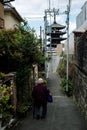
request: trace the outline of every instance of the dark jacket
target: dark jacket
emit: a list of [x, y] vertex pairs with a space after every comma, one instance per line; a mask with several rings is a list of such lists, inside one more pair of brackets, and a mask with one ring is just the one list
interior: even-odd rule
[[38, 104], [48, 103], [47, 102], [47, 98], [48, 92], [47, 87], [42, 84], [39, 84], [37, 85], [33, 88], [32, 95], [33, 98], [35, 103]]

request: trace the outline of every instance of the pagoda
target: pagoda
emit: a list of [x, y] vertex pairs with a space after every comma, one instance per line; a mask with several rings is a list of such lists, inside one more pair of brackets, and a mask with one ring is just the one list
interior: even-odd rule
[[49, 46], [56, 48], [57, 44], [61, 44], [61, 41], [66, 40], [66, 38], [63, 38], [63, 35], [67, 33], [63, 31], [60, 31], [66, 27], [62, 25], [56, 23], [56, 17], [54, 14], [54, 22], [50, 27], [51, 31], [46, 34], [51, 37], [47, 40], [51, 42], [47, 45], [47, 47], [51, 47]]

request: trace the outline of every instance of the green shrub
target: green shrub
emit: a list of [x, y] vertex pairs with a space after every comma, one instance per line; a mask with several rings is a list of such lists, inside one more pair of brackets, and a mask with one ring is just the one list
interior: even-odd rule
[[68, 85], [68, 91], [66, 91], [66, 88], [67, 82], [66, 78], [63, 78], [60, 85], [61, 85], [61, 86], [63, 93], [64, 93], [68, 96], [72, 96], [73, 92], [73, 84], [71, 80], [69, 78]]

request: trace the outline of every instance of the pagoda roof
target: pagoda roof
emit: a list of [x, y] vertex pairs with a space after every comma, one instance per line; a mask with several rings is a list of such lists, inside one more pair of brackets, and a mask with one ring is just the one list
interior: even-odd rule
[[51, 35], [55, 34], [62, 35], [66, 34], [66, 32], [57, 31], [54, 33], [55, 32], [47, 33], [47, 35]]
[[55, 22], [52, 24], [51, 23], [51, 28], [54, 28], [63, 29], [67, 26], [64, 26]]
[[60, 41], [68, 39], [66, 38], [58, 37], [56, 38], [50, 38], [53, 40], [57, 40]]
[[51, 43], [47, 44], [47, 47], [51, 47], [56, 48], [57, 46], [57, 44], [49, 44]]
[[[54, 44], [62, 41], [68, 39], [66, 38], [58, 37], [56, 38], [51, 38], [51, 42]], [[50, 38], [48, 38], [48, 41], [50, 41]]]

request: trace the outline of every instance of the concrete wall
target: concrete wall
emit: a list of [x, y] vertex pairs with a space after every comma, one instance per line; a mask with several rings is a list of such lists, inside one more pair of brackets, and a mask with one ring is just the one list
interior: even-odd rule
[[[72, 32], [69, 37], [69, 54], [72, 55], [74, 54], [74, 36], [73, 32]], [[67, 40], [64, 45], [65, 45], [65, 54], [67, 54]]]
[[57, 52], [59, 56], [62, 54], [63, 48], [63, 44], [58, 44], [57, 47]]

